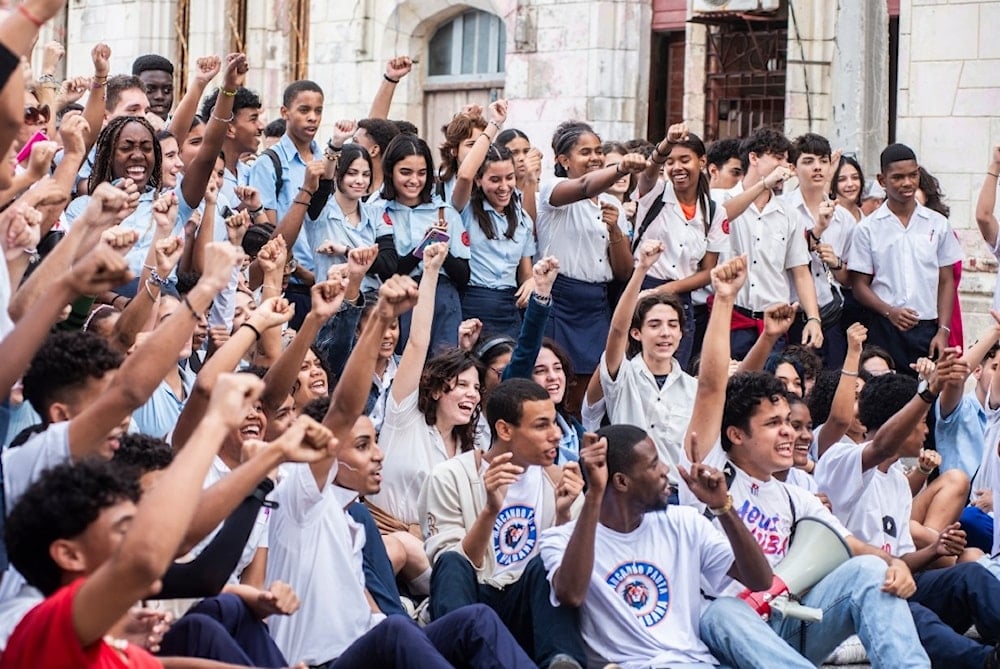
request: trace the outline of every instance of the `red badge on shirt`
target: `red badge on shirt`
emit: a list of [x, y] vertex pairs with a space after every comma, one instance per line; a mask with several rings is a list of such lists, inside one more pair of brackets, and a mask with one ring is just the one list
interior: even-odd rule
[[729, 220], [725, 218], [721, 226], [724, 233], [725, 234], [730, 234], [730, 229]]
[[391, 227], [393, 223], [392, 219], [387, 211], [383, 211], [383, 219], [386, 224], [387, 225]]
[[462, 243], [467, 247], [471, 246], [470, 245], [470, 239], [469, 234], [467, 231], [463, 231], [461, 238]]

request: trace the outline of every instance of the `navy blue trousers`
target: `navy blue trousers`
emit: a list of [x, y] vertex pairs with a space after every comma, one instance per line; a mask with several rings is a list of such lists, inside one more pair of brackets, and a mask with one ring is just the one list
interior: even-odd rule
[[190, 609], [188, 613], [175, 622], [163, 638], [159, 655], [163, 657], [194, 657], [245, 666], [274, 668], [289, 666], [271, 637], [265, 624], [257, 618], [238, 596], [231, 594], [221, 594], [203, 600]]
[[434, 566], [431, 584], [431, 613], [435, 621], [464, 606], [477, 603], [485, 604], [495, 611], [519, 643], [539, 666], [546, 667], [558, 653], [567, 654], [576, 659], [582, 666], [586, 666], [586, 657], [578, 628], [578, 614], [576, 609], [569, 607], [553, 607], [549, 600], [550, 588], [544, 567], [539, 556], [532, 559], [517, 582], [500, 590], [478, 582], [474, 569], [465, 557], [451, 550], [439, 556]]
[[[984, 567], [976, 563], [963, 563], [952, 567], [921, 572], [914, 574], [918, 592], [908, 600], [919, 637], [935, 668], [981, 669], [993, 646], [1000, 638], [1000, 582]], [[974, 622], [983, 642], [968, 638], [963, 635]]]
[[453, 667], [468, 667], [474, 669], [526, 669], [536, 667], [514, 640], [493, 611], [484, 605], [473, 605], [453, 612], [422, 629], [406, 617], [392, 615], [352, 644], [340, 657], [321, 665], [316, 669], [367, 669], [371, 667], [402, 669], [449, 669]]
[[388, 616], [395, 615], [407, 615], [400, 602], [400, 596], [392, 566], [376, 523], [367, 507], [362, 502], [355, 502], [347, 510], [353, 519], [364, 526], [366, 541], [362, 550], [365, 585], [381, 611]]
[[916, 376], [915, 372], [908, 367], [920, 357], [928, 355], [930, 343], [938, 328], [936, 319], [918, 321], [917, 325], [906, 331], [900, 331], [887, 319], [879, 315], [873, 315], [869, 321], [868, 343], [881, 347], [887, 351], [893, 358], [897, 372]]

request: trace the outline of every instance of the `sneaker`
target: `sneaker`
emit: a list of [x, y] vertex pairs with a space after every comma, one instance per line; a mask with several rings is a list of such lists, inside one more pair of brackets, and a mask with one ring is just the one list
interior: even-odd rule
[[582, 666], [572, 657], [567, 654], [560, 653], [554, 656], [548, 666], [548, 669], [582, 669]]

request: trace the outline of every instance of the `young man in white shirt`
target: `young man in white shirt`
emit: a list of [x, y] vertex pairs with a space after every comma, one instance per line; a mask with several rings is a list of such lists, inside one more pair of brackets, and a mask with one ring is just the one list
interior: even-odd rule
[[904, 375], [887, 375], [872, 379], [861, 396], [861, 411], [873, 439], [861, 445], [839, 443], [830, 448], [817, 463], [816, 472], [817, 483], [827, 490], [835, 513], [858, 538], [900, 558], [911, 568], [918, 589], [908, 602], [922, 643], [935, 666], [955, 666], [975, 669], [1000, 666], [1000, 656], [995, 648], [963, 635], [973, 622], [983, 639], [995, 643], [1000, 637], [1000, 612], [995, 605], [1000, 599], [1000, 582], [983, 566], [973, 561], [939, 568], [965, 552], [965, 535], [956, 522], [942, 529], [935, 542], [917, 550], [910, 533], [911, 489], [898, 458], [918, 456], [928, 431], [925, 419], [930, 404], [943, 387], [964, 381], [964, 364], [949, 350], [930, 377], [929, 388], [918, 393], [916, 380]]
[[[636, 266], [614, 312], [606, 346], [599, 369], [608, 415], [612, 423], [641, 426], [648, 431], [664, 462], [676, 472], [677, 464], [683, 463], [683, 437], [689, 420], [697, 381], [684, 371], [676, 356], [684, 330], [683, 322], [687, 316], [679, 299], [671, 293], [651, 293], [640, 298], [640, 290], [647, 273], [658, 261], [664, 249], [664, 242], [657, 240], [646, 240], [639, 249]], [[677, 473], [671, 475], [672, 480], [677, 481]]]
[[[703, 600], [699, 587], [703, 579], [721, 590], [733, 577], [755, 590], [770, 588], [772, 571], [756, 542], [733, 509], [722, 472], [697, 464], [679, 471], [691, 490], [719, 517], [725, 536], [692, 507], [668, 506], [669, 485], [666, 464], [644, 430], [630, 425], [613, 425], [585, 437], [587, 443], [581, 454], [589, 485], [579, 520], [543, 532], [541, 553], [551, 581], [553, 603], [580, 609], [582, 632], [594, 665], [607, 660], [629, 669], [653, 666], [709, 667], [718, 664], [745, 667], [809, 667], [814, 666], [777, 637], [758, 614], [742, 602], [731, 598], [717, 600], [717, 611], [727, 611], [699, 629]], [[715, 658], [700, 638], [717, 638]]]
[[577, 462], [568, 462], [561, 468], [555, 465], [561, 435], [554, 404], [546, 390], [529, 379], [510, 379], [499, 384], [491, 393], [486, 410], [494, 443], [486, 454], [471, 450], [436, 466], [425, 487], [421, 502], [426, 552], [433, 565], [431, 589], [431, 613], [435, 619], [468, 604], [484, 603], [493, 608], [540, 667], [581, 667], [587, 662], [577, 628], [576, 611], [551, 605], [545, 570], [537, 555], [539, 534], [550, 527], [568, 522], [577, 515], [582, 504], [583, 482]]
[[848, 261], [855, 298], [873, 313], [869, 323], [869, 342], [887, 350], [894, 359], [896, 369], [910, 374], [910, 365], [923, 356], [936, 358], [947, 345], [954, 303], [955, 283], [952, 266], [964, 256], [947, 218], [917, 203], [916, 194], [919, 184], [919, 165], [913, 150], [903, 144], [892, 144], [881, 153], [879, 182], [886, 190], [887, 200], [880, 208], [860, 222], [853, 238]]
[[[831, 164], [831, 147], [826, 138], [814, 133], [807, 133], [796, 138], [792, 146], [791, 157], [798, 183], [798, 188], [781, 196], [791, 215], [804, 229], [809, 253], [809, 270], [812, 276], [823, 330], [823, 344], [818, 351], [829, 369], [839, 366], [845, 358], [847, 341], [839, 319], [843, 304], [840, 285], [849, 285], [849, 275], [845, 260], [856, 224], [852, 215], [829, 198], [830, 182], [835, 166]], [[800, 338], [803, 327], [801, 320], [792, 325], [791, 334], [792, 339]], [[793, 295], [793, 302], [799, 300]]]
[[[772, 567], [786, 556], [796, 520], [810, 515], [825, 521], [839, 532], [856, 556], [842, 563], [801, 598], [804, 605], [823, 609], [823, 622], [809, 623], [776, 615], [768, 622], [775, 632], [811, 662], [820, 663], [851, 633], [858, 633], [875, 667], [929, 667], [904, 599], [916, 589], [906, 564], [853, 538], [815, 496], [795, 486], [783, 485], [772, 473], [793, 467], [794, 434], [783, 383], [771, 375], [757, 372], [739, 373], [728, 379], [729, 343], [727, 328], [734, 302], [747, 273], [743, 267], [736, 267], [737, 281], [716, 284], [716, 298], [704, 345], [697, 394], [685, 445], [690, 459], [727, 471], [734, 509], [756, 539]], [[708, 606], [702, 626], [714, 624], [714, 615], [724, 619], [725, 607], [717, 602]], [[689, 490], [681, 489], [681, 501], [702, 506]], [[724, 652], [709, 635], [704, 639], [712, 652]], [[738, 594], [740, 589], [734, 584], [719, 594]], [[742, 256], [730, 262], [742, 266], [747, 260]]]
[[788, 170], [787, 164], [791, 143], [778, 131], [762, 127], [742, 142], [740, 150], [744, 173], [741, 191], [725, 203], [729, 220], [729, 230], [733, 256], [746, 254], [749, 277], [737, 299], [735, 308], [736, 314], [731, 327], [731, 346], [734, 359], [743, 359], [763, 327], [764, 310], [772, 304], [790, 302], [790, 291], [794, 285], [805, 320], [801, 343], [817, 348], [824, 344], [815, 287], [809, 267], [810, 258], [803, 225], [780, 198], [776, 197], [771, 189], [779, 186]]
[[[416, 284], [408, 277], [394, 276], [381, 287], [378, 307], [368, 320], [347, 363], [324, 420], [326, 436], [338, 442], [327, 457], [310, 465], [291, 467], [275, 492], [279, 506], [270, 524], [268, 578], [285, 580], [301, 594], [302, 606], [299, 615], [271, 621], [272, 634], [285, 655], [313, 666], [331, 669], [378, 666], [382, 667], [443, 668], [456, 664], [482, 668], [498, 666], [529, 667], [531, 663], [493, 613], [484, 606], [453, 612], [421, 630], [403, 615], [384, 616], [365, 587], [362, 552], [366, 537], [364, 526], [351, 519], [346, 510], [357, 498], [357, 491], [334, 485], [340, 465], [339, 449], [365, 447], [370, 457], [377, 448], [372, 421], [361, 415], [383, 335], [403, 311], [413, 307], [417, 294]], [[366, 486], [379, 482], [378, 471], [367, 471]], [[348, 457], [347, 469], [363, 464], [364, 458]]]

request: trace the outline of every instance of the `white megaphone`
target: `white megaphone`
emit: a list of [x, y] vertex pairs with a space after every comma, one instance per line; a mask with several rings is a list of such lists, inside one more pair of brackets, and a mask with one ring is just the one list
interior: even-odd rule
[[822, 621], [822, 610], [805, 606], [793, 601], [852, 556], [850, 549], [836, 530], [826, 522], [814, 517], [804, 517], [797, 521], [793, 530], [793, 540], [784, 559], [774, 568], [773, 581], [770, 590], [754, 592], [746, 591], [738, 595], [759, 613], [764, 620], [768, 620], [774, 610], [785, 616], [816, 622]]

